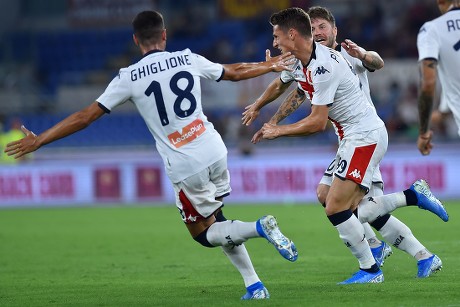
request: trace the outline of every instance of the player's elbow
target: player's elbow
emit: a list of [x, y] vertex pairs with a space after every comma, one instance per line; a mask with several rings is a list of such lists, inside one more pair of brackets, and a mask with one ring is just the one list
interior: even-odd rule
[[241, 69], [239, 69], [241, 66], [237, 64], [232, 64], [234, 65], [228, 65], [224, 66], [225, 68], [224, 74], [222, 78], [223, 80], [234, 81], [239, 81], [245, 79], [243, 74], [241, 73]]
[[313, 121], [313, 127], [316, 133], [317, 132], [321, 132], [325, 131], [327, 126], [328, 120], [328, 118], [326, 117], [317, 117], [316, 120]]
[[420, 89], [421, 93], [427, 94], [431, 94], [434, 93], [436, 86], [436, 80], [428, 79], [423, 80], [423, 79], [421, 80]]
[[239, 74], [235, 72], [234, 73], [226, 75], [224, 78], [225, 80], [232, 81], [234, 82], [239, 81], [243, 79], [241, 74]]
[[308, 133], [305, 128], [301, 130], [303, 130], [308, 134], [312, 134], [319, 133], [325, 131], [327, 126], [327, 122], [317, 121], [312, 121], [308, 126]]
[[327, 122], [323, 122], [325, 123], [317, 123], [316, 127], [314, 128], [316, 128], [316, 132], [321, 132], [325, 131], [327, 126]]

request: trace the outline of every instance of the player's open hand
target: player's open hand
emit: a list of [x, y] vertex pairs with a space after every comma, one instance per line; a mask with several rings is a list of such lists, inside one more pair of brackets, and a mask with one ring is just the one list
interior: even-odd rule
[[37, 141], [37, 137], [34, 133], [23, 126], [21, 126], [21, 129], [25, 135], [25, 137], [19, 140], [8, 143], [5, 148], [4, 152], [8, 154], [8, 156], [14, 156], [15, 160], [27, 154], [36, 150], [40, 147]]
[[245, 107], [245, 111], [241, 114], [243, 115], [242, 120], [242, 124], [248, 126], [257, 118], [260, 112], [257, 108], [256, 104], [254, 103]]
[[253, 144], [257, 144], [261, 140], [263, 136], [262, 132], [262, 128], [258, 130], [253, 136], [251, 140], [251, 141]]
[[431, 142], [433, 134], [433, 133], [431, 130], [427, 132], [418, 136], [417, 142], [417, 146], [422, 155], [429, 155], [433, 147], [433, 145]]
[[341, 43], [342, 48], [344, 48], [350, 56], [354, 57], [355, 58], [361, 59], [365, 56], [364, 55], [365, 50], [349, 39], [345, 39], [345, 41]]
[[271, 58], [271, 53], [269, 49], [266, 49], [265, 54], [265, 61], [269, 61]]
[[279, 131], [280, 127], [279, 126], [268, 123], [265, 123], [261, 129], [263, 139], [274, 139], [278, 137], [279, 137], [280, 133]]
[[[280, 72], [284, 70], [291, 71], [293, 71], [292, 65], [295, 61], [295, 57], [289, 52], [273, 57], [271, 57], [265, 62], [269, 64], [272, 71], [276, 72]], [[266, 56], [267, 58], [267, 53]]]

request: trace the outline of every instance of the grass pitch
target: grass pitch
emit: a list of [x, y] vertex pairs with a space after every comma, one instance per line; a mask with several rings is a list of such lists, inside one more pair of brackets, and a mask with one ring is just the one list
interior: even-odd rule
[[443, 262], [444, 270], [427, 279], [416, 279], [416, 260], [397, 249], [384, 265], [385, 282], [381, 284], [339, 286], [335, 284], [349, 277], [358, 269], [358, 263], [341, 241], [319, 205], [226, 205], [224, 212], [227, 218], [253, 221], [265, 214], [275, 214], [283, 232], [296, 242], [300, 258], [294, 263], [286, 262], [265, 239], [251, 239], [246, 244], [257, 272], [271, 294], [271, 300], [243, 302], [239, 300], [245, 291], [242, 279], [219, 248], [204, 248], [191, 239], [174, 206], [160, 207], [145, 207], [135, 206], [119, 207], [24, 209], [12, 209], [0, 210], [0, 306], [233, 306], [237, 305], [302, 306], [460, 306], [460, 267], [458, 263], [460, 252], [460, 202], [447, 202], [446, 207], [450, 214], [450, 221], [445, 223], [431, 213], [414, 207], [398, 209], [394, 214], [407, 224], [419, 240], [431, 251], [439, 255]]

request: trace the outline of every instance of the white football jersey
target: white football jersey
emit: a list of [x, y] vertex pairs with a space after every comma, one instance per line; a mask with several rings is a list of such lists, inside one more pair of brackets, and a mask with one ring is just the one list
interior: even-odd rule
[[[369, 69], [363, 65], [362, 61], [356, 58], [349, 55], [347, 51], [338, 44], [335, 49], [341, 53], [344, 58], [348, 61], [356, 73], [361, 83], [363, 91], [370, 102], [373, 103], [371, 98], [369, 82], [368, 78], [367, 71], [373, 72], [374, 70]], [[286, 70], [281, 72], [281, 78], [282, 82], [287, 83], [295, 80], [295, 73]], [[299, 71], [301, 66], [300, 62], [298, 61], [291, 67]]]
[[222, 65], [214, 63], [199, 55], [193, 53], [188, 49], [176, 52], [156, 51], [149, 52], [138, 62], [126, 68], [122, 68], [103, 93], [97, 100], [109, 112], [115, 107], [129, 101], [134, 103], [156, 142], [156, 147], [164, 162], [167, 174], [173, 183], [177, 183], [192, 175], [197, 173], [226, 156], [227, 150], [219, 134], [207, 119], [202, 110], [200, 78], [204, 78], [219, 81], [224, 72]]
[[346, 51], [339, 43], [335, 49], [335, 50], [339, 51], [345, 59], [349, 62], [351, 66], [354, 70], [359, 79], [360, 80], [362, 89], [369, 101], [373, 104], [370, 93], [370, 89], [367, 71], [369, 71], [373, 72], [375, 70], [371, 70], [364, 66], [361, 60], [358, 59], [349, 55], [347, 51]]
[[419, 56], [419, 61], [430, 58], [438, 60], [438, 70], [439, 80], [442, 88], [440, 104], [445, 106], [452, 111], [460, 132], [460, 44], [460, 7], [449, 11], [437, 18], [424, 24], [419, 31], [417, 39], [417, 45]]
[[315, 42], [310, 61], [306, 67], [302, 66], [300, 60], [293, 64], [294, 72], [283, 72], [281, 75], [281, 80], [286, 83], [295, 79], [298, 83], [298, 87], [304, 91], [313, 105], [327, 105], [329, 108], [329, 119], [333, 124], [340, 140], [345, 136], [364, 131], [369, 131], [384, 126], [383, 121], [378, 116], [370, 98], [363, 90], [359, 79], [350, 63], [338, 52]]

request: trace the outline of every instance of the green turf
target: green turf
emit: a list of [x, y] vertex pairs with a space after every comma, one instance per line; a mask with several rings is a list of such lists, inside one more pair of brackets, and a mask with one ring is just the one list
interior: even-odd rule
[[174, 206], [154, 207], [63, 208], [0, 210], [0, 306], [232, 306], [236, 305], [301, 306], [460, 306], [460, 267], [457, 261], [460, 254], [459, 228], [460, 203], [446, 203], [451, 219], [447, 224], [430, 213], [416, 208], [402, 208], [395, 213], [431, 251], [435, 252], [443, 259], [444, 270], [427, 279], [416, 279], [416, 261], [397, 249], [384, 266], [385, 280], [384, 284], [340, 286], [335, 284], [347, 278], [358, 268], [357, 262], [340, 240], [335, 229], [330, 225], [320, 206], [228, 205], [224, 209], [227, 217], [250, 221], [268, 213], [275, 214], [283, 231], [295, 241], [299, 251], [299, 260], [294, 263], [287, 262], [263, 239], [253, 239], [246, 243], [258, 274], [269, 290], [272, 297], [269, 301], [243, 302], [239, 300], [245, 289], [238, 273], [218, 248], [210, 249], [202, 247], [190, 238]]

